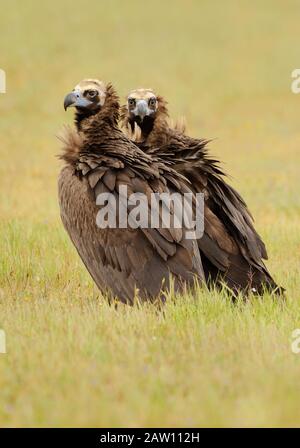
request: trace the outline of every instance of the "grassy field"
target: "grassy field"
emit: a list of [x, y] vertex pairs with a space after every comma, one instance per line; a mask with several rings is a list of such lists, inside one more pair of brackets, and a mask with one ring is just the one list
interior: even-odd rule
[[[13, 0], [2, 5], [0, 19], [0, 66], [7, 74], [7, 93], [0, 96], [1, 163], [0, 168], [0, 327], [6, 331], [7, 354], [0, 355], [0, 426], [287, 426], [300, 426], [300, 355], [293, 354], [290, 347], [292, 331], [300, 326], [300, 198], [299, 194], [300, 162], [299, 96], [291, 93], [291, 71], [299, 66], [299, 1], [154, 1], [85, 1], [50, 0], [46, 2]], [[55, 136], [63, 124], [72, 122], [72, 113], [65, 114], [62, 105], [64, 96], [83, 77], [97, 77], [114, 83], [123, 98], [131, 87], [152, 87], [168, 98], [172, 116], [185, 115], [191, 135], [214, 138], [210, 151], [223, 161], [232, 183], [244, 196], [256, 219], [256, 226], [266, 242], [269, 253], [268, 267], [278, 282], [287, 288], [286, 304], [278, 303], [268, 297], [234, 305], [222, 295], [200, 291], [193, 297], [170, 298], [162, 314], [150, 306], [139, 308], [110, 308], [94, 286], [63, 229], [59, 216], [56, 180], [61, 165], [54, 155], [59, 154], [59, 143]]]

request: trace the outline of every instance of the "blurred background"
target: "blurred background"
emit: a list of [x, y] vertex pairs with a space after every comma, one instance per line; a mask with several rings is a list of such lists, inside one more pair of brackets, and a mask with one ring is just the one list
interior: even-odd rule
[[[0, 29], [0, 68], [6, 71], [8, 93], [0, 95], [0, 249], [1, 253], [0, 284], [1, 327], [9, 327], [14, 334], [16, 346], [25, 349], [19, 339], [20, 333], [32, 339], [34, 330], [39, 339], [51, 325], [64, 339], [65, 327], [57, 328], [46, 313], [44, 326], [34, 327], [40, 321], [34, 311], [23, 311], [23, 303], [33, 303], [38, 307], [42, 300], [56, 299], [67, 302], [73, 297], [85, 298], [97, 293], [64, 232], [60, 221], [57, 199], [57, 177], [61, 164], [56, 157], [60, 150], [60, 143], [56, 137], [64, 123], [72, 123], [74, 114], [63, 112], [63, 97], [83, 78], [90, 77], [112, 82], [123, 100], [130, 88], [151, 87], [168, 100], [171, 117], [185, 116], [190, 135], [214, 139], [210, 146], [211, 153], [222, 160], [224, 168], [231, 176], [230, 181], [244, 197], [254, 215], [257, 228], [266, 242], [270, 257], [268, 265], [276, 280], [287, 287], [289, 300], [299, 300], [300, 218], [299, 180], [300, 176], [300, 139], [299, 118], [300, 96], [291, 93], [292, 71], [300, 66], [299, 48], [300, 40], [299, 26], [300, 6], [298, 0], [277, 0], [173, 1], [70, 0], [24, 1], [13, 0], [1, 2]], [[21, 363], [24, 372], [30, 363], [30, 355], [25, 359], [14, 354], [9, 367], [3, 367], [3, 376], [8, 382], [0, 413], [4, 421], [19, 424], [47, 421], [46, 398], [38, 399], [40, 388], [34, 389], [34, 370], [27, 379], [27, 391], [20, 386], [21, 369], [14, 372], [14, 363]], [[32, 366], [45, 366], [44, 381], [48, 383], [47, 360], [43, 360], [43, 346], [33, 345]], [[16, 389], [24, 399], [34, 395], [36, 403], [31, 407], [19, 402], [20, 415], [15, 413]], [[145, 424], [162, 421], [141, 418], [133, 411], [126, 416], [128, 423]], [[54, 384], [63, 391], [68, 374], [56, 359], [61, 381]], [[62, 417], [58, 407], [49, 422], [70, 421], [68, 411]], [[193, 393], [179, 389], [177, 411], [186, 411], [181, 398]], [[244, 403], [237, 413], [235, 422], [239, 422], [239, 412], [248, 417], [248, 408]], [[94, 420], [79, 414], [74, 421], [87, 424]], [[48, 310], [54, 321], [59, 311]], [[82, 388], [82, 397], [89, 397], [88, 389]], [[282, 393], [291, 387], [291, 376]], [[234, 406], [229, 398], [229, 416]], [[289, 423], [293, 419], [294, 409], [292, 404]], [[145, 391], [141, 388], [140, 400], [145, 398]], [[226, 394], [220, 385], [220, 399]], [[271, 362], [262, 369], [275, 367]], [[114, 393], [108, 386], [107, 397]], [[208, 407], [208, 423], [212, 407]], [[218, 399], [209, 403], [218, 406]], [[294, 325], [287, 323], [288, 332]], [[165, 421], [171, 425], [175, 418]], [[69, 404], [73, 401], [70, 389]]]
[[64, 95], [83, 77], [96, 77], [114, 83], [122, 99], [130, 89], [140, 86], [151, 87], [168, 99], [171, 117], [185, 115], [191, 135], [217, 139], [211, 145], [211, 151], [222, 159], [236, 186], [244, 193], [256, 215], [262, 213], [264, 219], [278, 207], [295, 212], [299, 202], [296, 185], [299, 170], [299, 133], [297, 108], [300, 96], [291, 93], [291, 72], [299, 63], [299, 40], [298, 23], [300, 7], [298, 1], [232, 1], [168, 1], [164, 2], [116, 1], [47, 1], [41, 4], [34, 0], [19, 1], [13, 0], [3, 4], [0, 20], [1, 39], [0, 43], [1, 67], [7, 73], [7, 94], [0, 97], [1, 127], [1, 168], [1, 211], [7, 217], [14, 207], [14, 215], [31, 217], [44, 212], [48, 219], [57, 214], [55, 186], [59, 163], [54, 159], [59, 150], [59, 143], [55, 137], [63, 123], [72, 123], [72, 114], [65, 114], [62, 105]]

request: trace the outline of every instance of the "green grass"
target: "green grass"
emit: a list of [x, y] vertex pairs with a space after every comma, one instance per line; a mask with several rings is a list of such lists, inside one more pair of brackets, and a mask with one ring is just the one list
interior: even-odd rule
[[[46, 2], [13, 0], [4, 6], [0, 18], [2, 37], [0, 43], [1, 67], [7, 74], [7, 93], [0, 96], [1, 163], [0, 168], [0, 326], [7, 334], [7, 355], [0, 355], [0, 426], [7, 426], [300, 426], [299, 401], [300, 355], [293, 354], [290, 347], [292, 331], [300, 326], [300, 204], [299, 189], [300, 165], [299, 96], [290, 91], [291, 71], [299, 65], [299, 4], [295, 1], [231, 1], [227, 2], [191, 1], [113, 2], [52, 0]], [[279, 303], [267, 297], [233, 305], [225, 295], [200, 290], [192, 296], [170, 298], [163, 313], [151, 306], [110, 308], [90, 279], [63, 229], [59, 216], [56, 181], [60, 166], [55, 156], [59, 151], [59, 143], [55, 136], [63, 123], [72, 121], [72, 114], [63, 114], [63, 96], [83, 77], [98, 77], [114, 83], [123, 98], [131, 87], [151, 86], [168, 99], [172, 116], [185, 115], [192, 135], [215, 138], [210, 151], [223, 160], [225, 168], [232, 176], [231, 182], [243, 195], [256, 219], [256, 226], [266, 242], [270, 258], [268, 266], [278, 282], [287, 288], [286, 304]]]

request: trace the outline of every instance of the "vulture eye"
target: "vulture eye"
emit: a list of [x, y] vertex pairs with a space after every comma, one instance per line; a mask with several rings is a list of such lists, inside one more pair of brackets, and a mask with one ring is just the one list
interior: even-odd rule
[[130, 106], [134, 106], [135, 104], [135, 99], [131, 98], [128, 99], [128, 103]]
[[156, 102], [156, 98], [152, 97], [154, 98], [150, 98], [149, 101], [149, 105], [151, 106], [155, 106]]
[[97, 96], [98, 92], [97, 90], [89, 90], [88, 89], [87, 94], [90, 98], [93, 98]]

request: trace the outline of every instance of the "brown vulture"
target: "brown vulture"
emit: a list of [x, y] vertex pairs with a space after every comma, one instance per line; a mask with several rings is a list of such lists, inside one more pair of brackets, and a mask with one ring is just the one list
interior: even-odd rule
[[221, 169], [218, 161], [211, 158], [208, 154], [207, 146], [208, 140], [195, 139], [187, 136], [183, 130], [171, 128], [168, 124], [168, 113], [166, 101], [150, 89], [137, 89], [130, 92], [127, 98], [127, 104], [121, 107], [121, 121], [124, 128], [131, 130], [132, 135], [136, 136], [136, 127], [139, 129], [138, 138], [133, 138], [138, 146], [145, 152], [154, 156], [158, 156], [189, 180], [195, 192], [203, 192], [205, 196], [205, 229], [203, 237], [198, 240], [205, 276], [208, 284], [213, 285], [225, 283], [234, 292], [250, 290], [261, 295], [266, 290], [280, 294], [284, 291], [277, 286], [268, 271], [263, 261], [267, 256], [265, 245], [253, 227], [253, 219], [242, 197], [224, 180], [225, 174]]
[[119, 113], [119, 100], [112, 85], [96, 80], [83, 80], [64, 99], [64, 108], [75, 107], [75, 122], [76, 132], [68, 130], [64, 139], [65, 147], [61, 158], [65, 163], [58, 180], [59, 202], [63, 224], [87, 269], [101, 291], [110, 290], [115, 297], [126, 303], [132, 303], [137, 295], [142, 300], [153, 300], [160, 295], [163, 301], [165, 296], [159, 292], [168, 290], [172, 284], [177, 291], [187, 284], [191, 286], [196, 280], [205, 281], [197, 240], [186, 239], [186, 228], [159, 227], [155, 228], [130, 227], [126, 228], [101, 228], [95, 223], [100, 208], [95, 201], [100, 193], [110, 193], [118, 200], [122, 200], [120, 186], [127, 187], [129, 193], [142, 193], [148, 197], [154, 192], [177, 192], [181, 194], [189, 190], [188, 183], [185, 178], [159, 160], [146, 154], [130, 141], [118, 127]]

